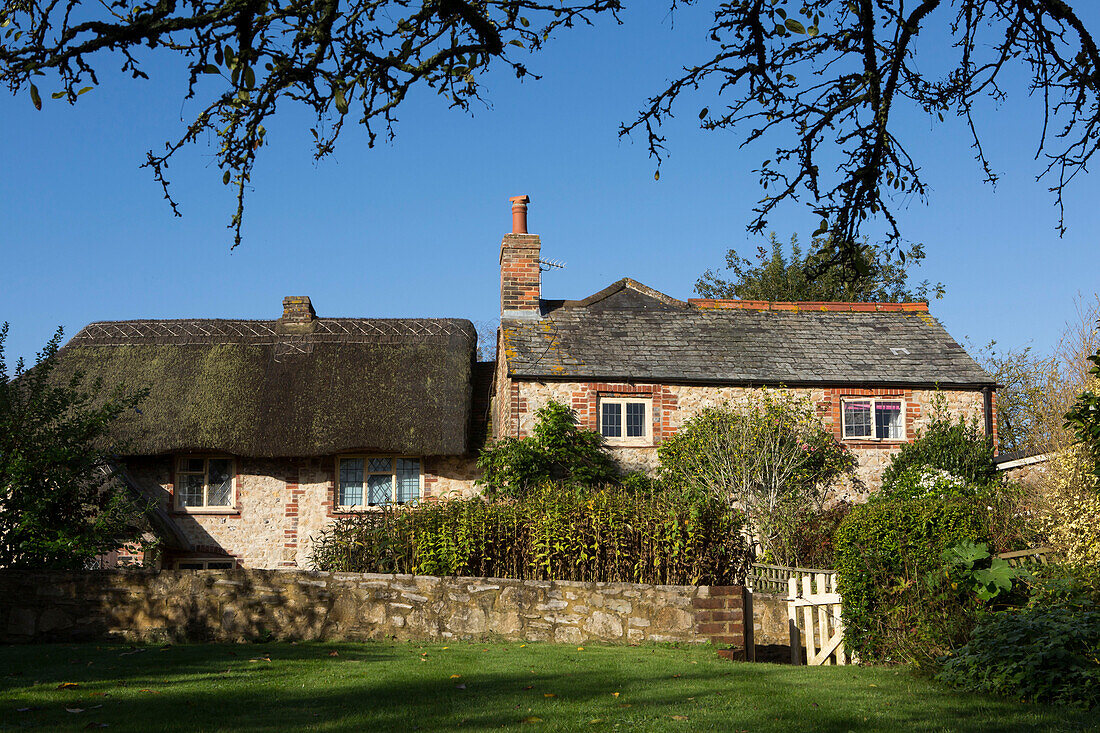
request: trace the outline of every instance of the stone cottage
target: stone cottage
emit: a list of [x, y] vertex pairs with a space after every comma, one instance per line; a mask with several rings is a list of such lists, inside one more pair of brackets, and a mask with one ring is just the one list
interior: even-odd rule
[[540, 238], [526, 231], [527, 197], [513, 198], [513, 232], [504, 236], [500, 251], [501, 313], [497, 363], [478, 363], [474, 326], [465, 318], [377, 319], [318, 317], [308, 297], [286, 297], [279, 320], [145, 320], [89, 324], [60, 350], [59, 375], [76, 371], [150, 391], [140, 410], [120, 419], [113, 437], [124, 480], [151, 503], [151, 516], [165, 543], [164, 565], [177, 568], [308, 567], [312, 538], [338, 517], [386, 504], [439, 499], [476, 492], [476, 454], [487, 437], [528, 435], [539, 407], [553, 398], [573, 407], [583, 427], [600, 432], [625, 468], [648, 470], [656, 465], [657, 446], [703, 407], [746, 399], [758, 387], [785, 387], [810, 397], [835, 436], [855, 452], [865, 485], [874, 488], [887, 459], [925, 423], [937, 389], [955, 414], [979, 418], [994, 436], [994, 382], [929, 314], [927, 303], [877, 304], [678, 300], [626, 278], [580, 301], [542, 299]]

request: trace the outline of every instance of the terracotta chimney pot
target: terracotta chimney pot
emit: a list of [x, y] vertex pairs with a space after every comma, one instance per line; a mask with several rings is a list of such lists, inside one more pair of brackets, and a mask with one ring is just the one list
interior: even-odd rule
[[528, 233], [527, 224], [527, 205], [530, 201], [530, 197], [525, 195], [510, 197], [512, 204], [512, 234], [524, 234]]

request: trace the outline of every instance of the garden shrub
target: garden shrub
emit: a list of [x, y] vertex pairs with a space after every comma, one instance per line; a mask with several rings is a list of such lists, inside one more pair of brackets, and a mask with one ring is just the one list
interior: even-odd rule
[[386, 509], [340, 519], [315, 542], [312, 563], [319, 570], [640, 583], [667, 584], [732, 584], [742, 582], [748, 565], [747, 550], [741, 536], [742, 518], [723, 501], [705, 497], [692, 500], [656, 491], [612, 485], [590, 489], [558, 484], [543, 484], [531, 488], [522, 501], [469, 498]]
[[[983, 432], [975, 419], [967, 423], [961, 416], [953, 422], [947, 412], [946, 401], [941, 395], [937, 395], [933, 404], [930, 423], [913, 442], [902, 445], [900, 451], [893, 456], [882, 477], [882, 491], [889, 493], [894, 490], [894, 484], [912, 480], [910, 468], [930, 468], [942, 470], [968, 484], [983, 486], [995, 482], [997, 478], [992, 441]], [[903, 491], [904, 487], [900, 486], [898, 490]]]
[[1036, 498], [1036, 511], [1038, 522], [1050, 545], [1070, 564], [1091, 565], [1100, 564], [1100, 489], [1092, 472], [1090, 458], [1082, 446], [1072, 446], [1053, 455], [1047, 465], [1047, 470]]
[[852, 476], [856, 461], [822, 424], [810, 402], [784, 391], [762, 390], [747, 403], [706, 409], [686, 422], [672, 437], [664, 441], [659, 449], [661, 481], [671, 489], [689, 495], [707, 496], [732, 503], [745, 512], [753, 534], [762, 546], [766, 561], [782, 564], [792, 564], [793, 535], [804, 511], [821, 511], [827, 490], [844, 474]]
[[547, 482], [564, 481], [588, 485], [598, 485], [619, 482], [619, 471], [600, 434], [580, 429], [573, 410], [558, 402], [552, 401], [537, 411], [537, 422], [530, 436], [523, 438], [506, 437], [483, 449], [476, 462], [483, 474], [478, 481], [487, 496], [522, 498], [530, 488]]
[[978, 623], [970, 640], [945, 661], [937, 678], [962, 690], [986, 693], [1032, 702], [1072, 704], [1096, 707], [1100, 700], [1100, 611], [1059, 605], [1010, 609], [990, 614]]
[[854, 506], [851, 502], [841, 501], [826, 509], [818, 511], [807, 509], [793, 515], [790, 530], [783, 535], [787, 544], [782, 553], [791, 558], [791, 564], [798, 567], [819, 568], [833, 568], [835, 560], [835, 532]]
[[835, 539], [835, 561], [846, 629], [846, 644], [865, 661], [899, 661], [925, 663], [964, 641], [977, 617], [978, 603], [945, 595], [945, 589], [929, 585], [928, 576], [944, 568], [943, 551], [965, 541], [986, 542], [988, 533], [985, 507], [963, 499], [927, 497], [918, 499], [873, 503], [854, 507], [838, 528]]

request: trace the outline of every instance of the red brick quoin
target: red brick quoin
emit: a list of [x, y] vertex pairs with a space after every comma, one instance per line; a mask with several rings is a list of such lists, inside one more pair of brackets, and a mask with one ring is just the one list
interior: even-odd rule
[[692, 601], [695, 625], [697, 634], [708, 638], [716, 645], [735, 648], [743, 652], [745, 648], [744, 586], [734, 585], [732, 586], [703, 586], [699, 588], [699, 593]]

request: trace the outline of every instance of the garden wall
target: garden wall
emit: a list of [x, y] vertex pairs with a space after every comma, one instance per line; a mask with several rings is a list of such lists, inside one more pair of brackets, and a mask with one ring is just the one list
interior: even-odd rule
[[158, 573], [132, 570], [64, 572], [0, 571], [0, 642], [58, 642], [110, 638], [138, 641], [194, 640], [233, 641], [270, 638], [292, 640], [437, 640], [494, 638], [568, 643], [705, 642], [744, 648], [744, 596], [742, 586], [665, 586], [618, 583], [592, 583], [243, 569], [222, 571], [163, 571]]

